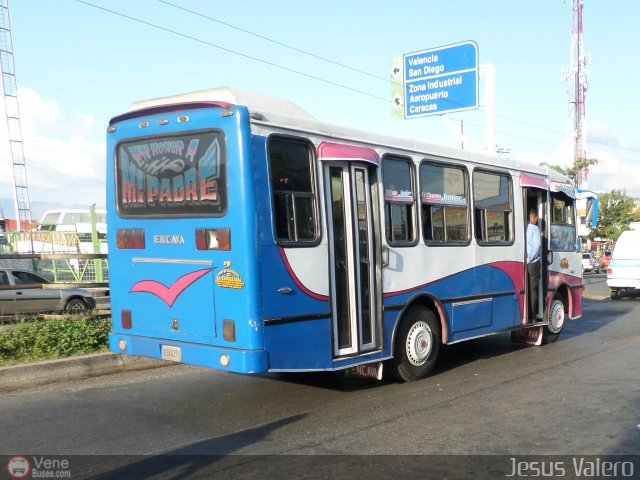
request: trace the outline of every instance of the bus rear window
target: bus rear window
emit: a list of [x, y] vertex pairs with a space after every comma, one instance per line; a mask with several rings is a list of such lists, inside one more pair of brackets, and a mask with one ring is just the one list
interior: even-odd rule
[[205, 215], [220, 216], [225, 213], [227, 205], [226, 176], [226, 154], [223, 135], [218, 130], [172, 136], [155, 137], [120, 144], [117, 149], [116, 158], [116, 195], [120, 216], [184, 216]]

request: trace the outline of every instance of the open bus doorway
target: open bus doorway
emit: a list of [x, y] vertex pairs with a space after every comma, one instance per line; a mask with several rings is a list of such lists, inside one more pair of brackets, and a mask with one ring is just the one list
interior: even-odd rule
[[[524, 309], [525, 321], [527, 325], [539, 323], [544, 321], [544, 311], [546, 286], [547, 270], [548, 237], [547, 228], [547, 197], [546, 192], [540, 189], [532, 188], [527, 188], [525, 191], [525, 210], [523, 216], [525, 220], [524, 233], [525, 231], [525, 296]], [[526, 233], [529, 221], [529, 212], [534, 211], [537, 213], [537, 224], [540, 234], [541, 248], [540, 246], [539, 274], [536, 285], [530, 285], [530, 277], [527, 272], [529, 266], [527, 263], [527, 253], [528, 249]]]

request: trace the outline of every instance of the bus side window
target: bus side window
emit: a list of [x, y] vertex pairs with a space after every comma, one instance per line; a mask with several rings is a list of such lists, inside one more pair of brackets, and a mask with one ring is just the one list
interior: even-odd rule
[[551, 239], [550, 244], [551, 250], [558, 251], [574, 251], [576, 243], [576, 226], [574, 220], [574, 200], [561, 192], [553, 192], [551, 195], [552, 206], [551, 211]]
[[409, 246], [414, 244], [416, 239], [415, 230], [415, 201], [413, 175], [411, 164], [412, 160], [399, 157], [384, 156], [382, 165], [385, 211], [385, 229], [387, 242], [391, 245], [398, 246]]
[[475, 171], [473, 177], [474, 214], [475, 236], [479, 244], [495, 245], [512, 243], [513, 239], [513, 207], [511, 181], [509, 175], [491, 172]]
[[268, 145], [273, 214], [276, 240], [281, 243], [289, 245], [293, 244], [303, 246], [316, 244], [319, 236], [316, 201], [314, 189], [313, 160], [312, 148], [307, 141], [274, 136], [270, 138]]
[[447, 243], [466, 244], [469, 240], [469, 234], [467, 180], [466, 170], [460, 167], [423, 162], [420, 166], [420, 194], [421, 198], [423, 238], [426, 243]]

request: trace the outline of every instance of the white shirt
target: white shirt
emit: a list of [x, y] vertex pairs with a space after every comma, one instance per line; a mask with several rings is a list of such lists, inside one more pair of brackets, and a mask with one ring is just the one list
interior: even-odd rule
[[540, 261], [541, 239], [539, 228], [535, 224], [529, 223], [527, 227], [526, 237], [527, 243], [527, 263], [534, 263]]

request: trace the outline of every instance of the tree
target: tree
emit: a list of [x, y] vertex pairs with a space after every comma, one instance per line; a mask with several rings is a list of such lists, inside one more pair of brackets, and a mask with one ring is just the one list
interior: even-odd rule
[[600, 161], [596, 158], [579, 158], [574, 161], [574, 166], [566, 168], [566, 175], [575, 180], [577, 173], [583, 170], [588, 170], [588, 167], [595, 165]]
[[599, 163], [599, 160], [596, 158], [576, 158], [573, 165], [565, 168], [557, 165], [551, 165], [545, 162], [541, 163], [541, 165], [547, 166], [552, 169], [571, 178], [571, 179], [575, 181], [577, 175], [581, 170], [586, 169], [591, 166]]
[[622, 232], [629, 229], [630, 222], [640, 220], [640, 213], [636, 211], [634, 199], [626, 195], [625, 190], [617, 190], [615, 189], [610, 192], [600, 195], [598, 199], [599, 203], [598, 226], [592, 230], [588, 236], [592, 239], [598, 238], [616, 241]]

